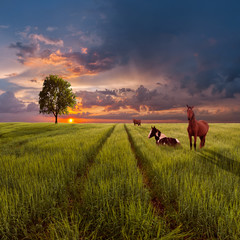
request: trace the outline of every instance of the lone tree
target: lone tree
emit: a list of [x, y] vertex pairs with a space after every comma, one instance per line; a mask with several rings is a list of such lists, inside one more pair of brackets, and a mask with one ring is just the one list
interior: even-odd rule
[[53, 114], [55, 118], [55, 124], [57, 124], [57, 119], [58, 115], [64, 114], [68, 114], [68, 107], [73, 107], [76, 103], [76, 97], [72, 91], [70, 82], [64, 80], [56, 75], [50, 75], [45, 78], [42, 91], [40, 91], [39, 96], [39, 100], [40, 108], [39, 112], [43, 114]]

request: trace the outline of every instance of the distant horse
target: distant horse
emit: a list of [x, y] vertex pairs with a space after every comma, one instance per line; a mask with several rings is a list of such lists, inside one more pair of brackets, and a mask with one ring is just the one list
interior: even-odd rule
[[156, 126], [152, 127], [151, 128], [151, 129], [149, 133], [148, 138], [152, 138], [154, 135], [156, 142], [157, 145], [162, 145], [175, 146], [180, 145], [180, 143], [178, 139], [166, 137], [166, 135], [161, 133], [160, 130], [158, 130], [158, 129], [154, 127]]
[[209, 129], [209, 126], [207, 122], [202, 120], [197, 121], [195, 118], [195, 115], [192, 109], [195, 107], [193, 106], [191, 107], [187, 105], [187, 115], [189, 124], [187, 129], [189, 137], [190, 143], [190, 148], [192, 151], [192, 136], [194, 136], [194, 148], [196, 151], [196, 143], [197, 137], [198, 135], [201, 141], [200, 144], [200, 148], [201, 148], [205, 145], [205, 141], [206, 135]]
[[141, 126], [141, 120], [133, 119], [134, 127], [136, 125]]

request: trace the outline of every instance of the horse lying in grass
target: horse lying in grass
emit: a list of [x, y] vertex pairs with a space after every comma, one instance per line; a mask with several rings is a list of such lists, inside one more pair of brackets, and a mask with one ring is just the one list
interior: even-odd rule
[[151, 129], [149, 133], [148, 138], [150, 138], [155, 137], [156, 143], [157, 145], [161, 145], [176, 146], [180, 145], [180, 143], [178, 139], [174, 138], [166, 137], [166, 135], [161, 133], [160, 130], [158, 130], [158, 129], [154, 127], [156, 126], [152, 127], [151, 128]]

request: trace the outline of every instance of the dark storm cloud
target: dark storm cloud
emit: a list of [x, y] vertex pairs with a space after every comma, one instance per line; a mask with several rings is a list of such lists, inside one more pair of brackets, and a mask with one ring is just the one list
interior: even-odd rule
[[102, 94], [109, 95], [117, 96], [115, 95], [117, 95], [116, 90], [111, 90], [107, 89], [100, 91], [98, 90], [96, 91]]
[[[65, 57], [70, 60], [75, 62], [82, 66], [83, 66], [88, 70], [93, 73], [96, 72], [96, 73], [112, 69], [116, 66], [118, 62], [116, 56], [112, 53], [103, 50], [99, 48], [93, 48], [95, 49], [90, 49], [87, 54], [81, 53], [82, 52], [77, 52], [67, 53], [62, 56]], [[80, 72], [80, 67], [79, 70]]]
[[85, 108], [90, 108], [94, 106], [108, 106], [114, 104], [115, 101], [112, 96], [101, 93], [97, 91], [95, 92], [84, 91], [80, 91], [76, 93], [76, 96], [82, 98], [82, 106]]
[[[127, 115], [123, 115], [117, 110], [132, 109], [136, 113], [131, 113], [127, 119], [131, 119], [132, 116], [139, 116], [144, 119], [178, 120], [186, 121], [185, 112], [181, 114], [177, 110], [174, 114], [174, 109], [179, 109], [184, 108], [187, 104], [197, 106], [203, 106], [210, 103], [213, 105], [218, 105], [219, 112], [215, 112], [216, 116], [215, 118], [210, 110], [209, 112], [207, 106], [206, 108], [207, 113], [202, 111], [198, 115], [210, 120], [216, 119], [218, 121], [228, 121], [234, 117], [240, 116], [237, 109], [234, 114], [233, 112], [224, 118], [221, 108], [223, 107], [227, 110], [227, 106], [232, 106], [233, 102], [226, 104], [221, 100], [221, 96], [204, 95], [203, 93], [196, 93], [194, 97], [190, 96], [185, 93], [181, 94], [174, 94], [176, 93], [174, 88], [170, 88], [166, 86], [158, 88], [154, 90], [150, 90], [142, 85], [135, 90], [129, 89], [130, 91], [122, 93], [122, 89], [109, 89], [101, 91], [89, 92], [91, 91], [80, 91], [75, 94], [81, 99], [82, 106], [78, 109], [91, 108], [94, 110], [94, 107], [103, 107], [105, 113], [98, 118], [104, 118], [103, 115], [107, 118], [111, 118], [111, 116], [115, 116], [114, 119], [121, 119], [120, 115], [127, 117]], [[162, 111], [167, 110], [169, 111]]]
[[142, 85], [136, 90], [135, 98], [136, 96], [136, 101], [141, 103], [145, 101], [151, 100], [153, 97], [157, 95], [157, 90], [150, 91], [150, 90], [146, 88]]
[[[138, 115], [143, 111], [155, 111], [175, 108], [183, 106], [187, 103], [197, 105], [207, 105], [214, 100], [216, 105], [217, 100], [229, 101], [233, 100], [237, 101], [240, 90], [240, 37], [239, 33], [240, 13], [240, 2], [235, 0], [228, 2], [224, 0], [204, 0], [200, 1], [184, 0], [154, 0], [150, 1], [140, 0], [119, 0], [59, 1], [54, 0], [50, 2], [45, 1], [23, 5], [16, 0], [14, 5], [6, 0], [2, 5], [0, 11], [0, 20], [5, 24], [4, 18], [8, 20], [8, 24], [12, 27], [16, 24], [15, 29], [20, 29], [31, 24], [21, 36], [23, 38], [9, 46], [17, 52], [18, 60], [22, 63], [26, 63], [26, 58], [42, 58], [48, 67], [53, 63], [58, 67], [58, 72], [61, 67], [66, 68], [66, 76], [70, 75], [74, 77], [76, 85], [86, 84], [94, 89], [99, 86], [107, 89], [94, 92], [82, 91], [77, 93], [82, 99], [83, 107], [102, 106], [108, 112], [122, 108], [130, 108], [136, 110]], [[0, 88], [5, 91], [9, 89], [14, 92], [20, 87], [7, 81], [3, 84], [0, 80]], [[6, 10], [10, 8], [17, 14], [21, 8], [22, 16], [17, 23]], [[43, 18], [41, 13], [50, 11], [49, 9], [55, 9], [51, 13]], [[35, 79], [34, 74], [26, 79]], [[117, 89], [112, 89], [117, 80]], [[64, 12], [64, 17], [58, 12]], [[132, 88], [120, 88], [123, 86]], [[152, 114], [152, 118], [158, 117]]]
[[134, 92], [134, 90], [130, 88], [120, 88], [122, 89], [118, 89], [119, 94], [124, 94]]
[[[238, 84], [240, 72], [239, 64], [240, 54], [240, 37], [238, 33], [240, 3], [235, 1], [228, 4], [224, 1], [183, 1], [130, 1], [125, 0], [121, 1], [107, 1], [108, 5], [103, 10], [107, 20], [100, 25], [102, 39], [106, 40], [101, 48], [111, 53], [120, 65], [126, 64], [134, 63], [140, 73], [149, 73], [150, 76], [155, 77], [161, 75], [168, 78], [169, 84], [173, 85], [177, 82], [190, 93], [194, 94], [207, 89], [213, 85], [213, 90], [212, 94], [219, 93], [223, 93], [221, 97], [234, 97], [236, 93], [240, 93], [240, 89]], [[235, 87], [230, 87], [233, 81]], [[223, 79], [220, 75], [224, 75]]]
[[121, 95], [123, 96], [129, 93], [132, 93], [136, 91], [130, 88], [121, 88], [119, 89], [112, 89], [114, 90], [109, 89], [101, 90], [97, 90], [96, 92], [107, 95], [111, 95], [116, 96]]
[[[240, 50], [238, 28], [240, 21], [239, 9], [240, 5], [239, 1], [234, 1], [229, 4], [222, 0], [216, 1], [194, 1], [186, 0], [180, 1], [176, 0], [170, 1], [165, 0], [161, 1], [154, 0], [150, 2], [139, 0], [124, 0], [120, 1], [104, 0], [84, 2], [80, 1], [73, 6], [67, 8], [68, 20], [64, 20], [69, 24], [68, 28], [74, 41], [79, 42], [79, 46], [87, 47], [87, 54], [75, 49], [71, 52], [61, 54], [64, 57], [79, 64], [71, 68], [72, 73], [81, 75], [83, 66], [87, 70], [84, 74], [101, 72], [110, 70], [120, 65], [122, 66], [134, 64], [139, 75], [147, 74], [150, 81], [160, 75], [167, 80], [169, 85], [179, 84], [180, 90], [184, 89], [193, 95], [212, 87], [212, 94], [222, 93], [222, 97], [233, 97], [240, 92], [239, 81], [240, 72], [239, 68]], [[18, 49], [19, 62], [24, 62], [25, 57], [34, 55], [38, 46], [33, 44], [25, 44], [18, 42], [9, 46]], [[51, 42], [49, 37], [38, 34], [29, 34], [40, 40], [49, 43], [60, 43], [59, 41]], [[46, 49], [39, 54], [43, 58], [48, 58], [52, 50]], [[63, 23], [63, 20], [56, 17], [56, 21]], [[81, 12], [76, 14], [76, 8]], [[58, 26], [58, 31], [64, 33]], [[74, 24], [70, 20], [74, 20]]]
[[239, 66], [240, 62], [240, 48], [239, 44], [240, 40], [237, 36], [236, 39], [229, 38], [227, 35], [223, 41], [220, 36], [213, 46], [208, 44], [200, 47], [197, 55], [194, 60], [197, 64], [197, 67], [195, 71], [189, 71], [185, 76], [180, 79], [182, 87], [188, 88], [189, 92], [194, 93], [204, 90], [212, 86], [212, 94], [222, 93], [222, 97], [227, 98], [233, 98], [236, 93], [240, 93], [239, 82], [240, 74], [240, 70]]
[[126, 108], [130, 108], [137, 111], [150, 109], [148, 110], [153, 111], [168, 109], [175, 103], [176, 104], [175, 100], [157, 92], [157, 90], [150, 90], [141, 85], [135, 90], [122, 88], [122, 89], [107, 90], [91, 92], [87, 91], [80, 91], [76, 93], [76, 96], [82, 99], [82, 108], [90, 108], [96, 106], [100, 106], [105, 107], [105, 110], [109, 112], [110, 111], [118, 110], [121, 108], [125, 109]]

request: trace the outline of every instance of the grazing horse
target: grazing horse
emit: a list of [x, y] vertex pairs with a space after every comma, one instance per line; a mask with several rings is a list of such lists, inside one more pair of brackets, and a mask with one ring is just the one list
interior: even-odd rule
[[141, 120], [133, 119], [134, 127], [137, 123], [138, 126], [141, 126]]
[[152, 127], [151, 128], [151, 129], [149, 133], [148, 138], [152, 138], [154, 135], [156, 142], [156, 144], [159, 145], [164, 145], [173, 146], [180, 145], [180, 143], [178, 139], [166, 137], [166, 135], [161, 133], [160, 130], [158, 130], [158, 129], [154, 127], [156, 126]]
[[189, 137], [190, 143], [190, 148], [192, 151], [192, 136], [194, 136], [194, 148], [196, 151], [196, 143], [197, 137], [198, 135], [201, 141], [200, 144], [200, 148], [201, 148], [205, 145], [205, 141], [206, 135], [209, 129], [209, 126], [207, 122], [202, 120], [197, 121], [195, 118], [195, 115], [192, 109], [195, 107], [193, 106], [191, 107], [187, 105], [187, 115], [189, 124], [187, 129]]

